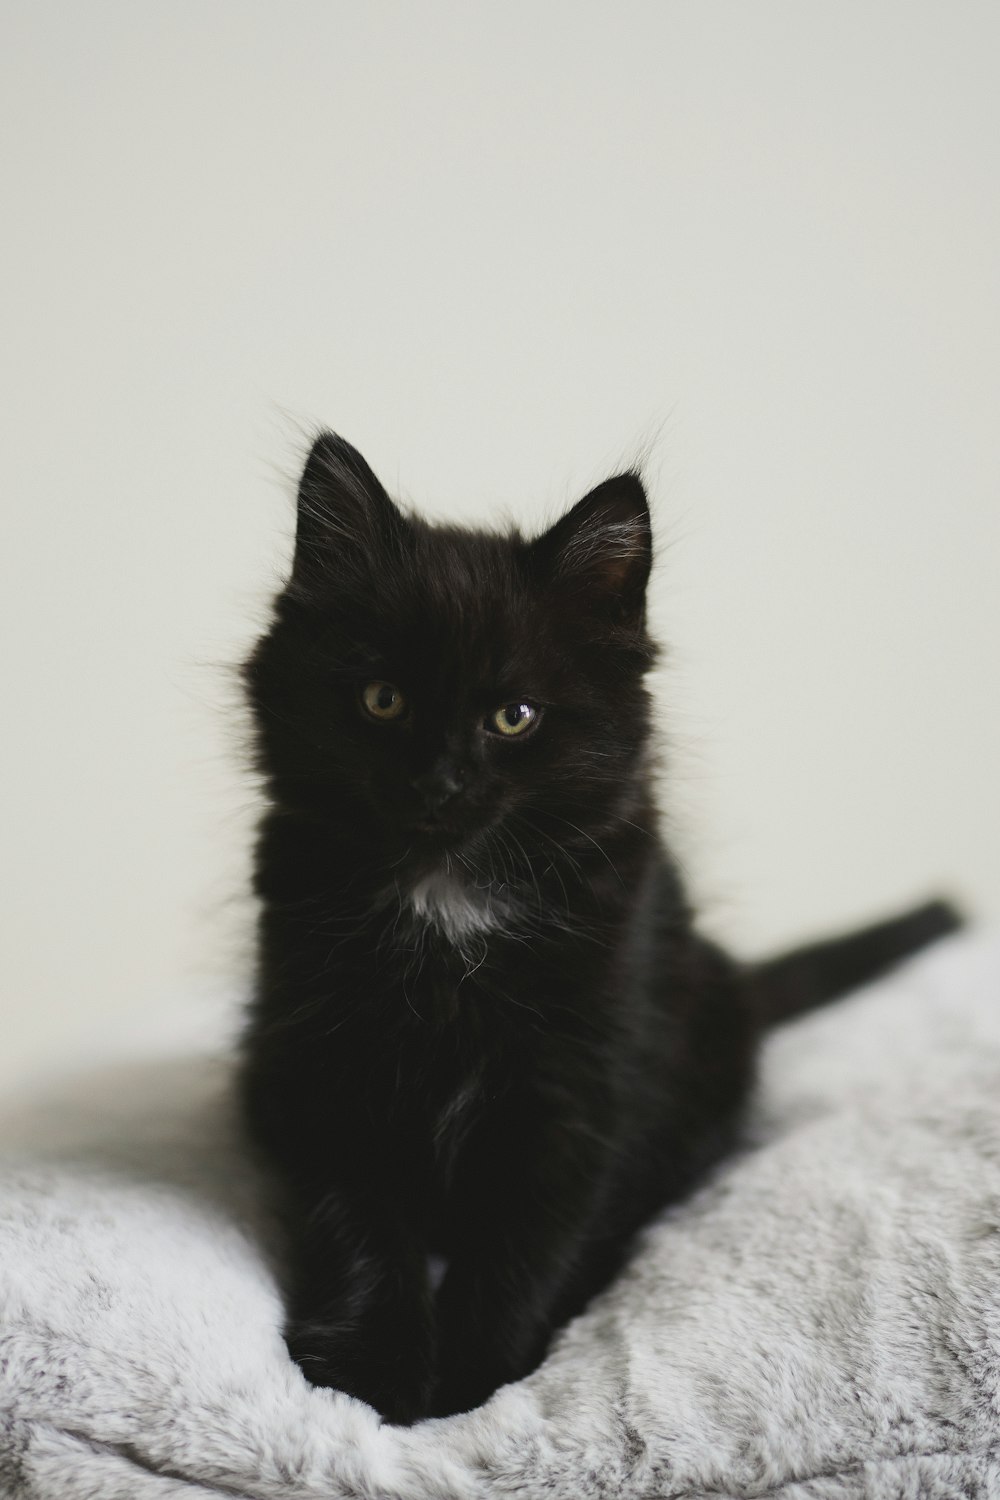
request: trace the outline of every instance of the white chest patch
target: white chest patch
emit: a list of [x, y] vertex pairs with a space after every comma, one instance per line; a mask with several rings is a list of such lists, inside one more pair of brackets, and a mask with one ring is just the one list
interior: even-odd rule
[[406, 898], [414, 917], [438, 928], [450, 941], [460, 944], [466, 939], [496, 930], [501, 924], [501, 915], [489, 889], [477, 887], [462, 880], [452, 873], [441, 871], [422, 877], [413, 887]]

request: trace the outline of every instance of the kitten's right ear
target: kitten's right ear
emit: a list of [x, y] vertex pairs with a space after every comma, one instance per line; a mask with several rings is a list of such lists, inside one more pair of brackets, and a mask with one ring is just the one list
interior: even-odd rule
[[646, 589], [651, 568], [652, 543], [649, 507], [642, 479], [636, 470], [628, 470], [601, 483], [581, 500], [549, 530], [533, 543], [531, 549], [550, 582], [569, 591], [586, 608], [618, 622], [643, 626]]
[[316, 438], [308, 456], [299, 485], [292, 582], [309, 585], [334, 579], [341, 583], [361, 582], [370, 577], [372, 560], [390, 550], [397, 550], [407, 522], [361, 454], [337, 434], [324, 431]]

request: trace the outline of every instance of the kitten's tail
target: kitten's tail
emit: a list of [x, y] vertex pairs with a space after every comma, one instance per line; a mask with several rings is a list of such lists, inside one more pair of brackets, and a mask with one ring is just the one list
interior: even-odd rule
[[963, 916], [947, 901], [934, 900], [894, 918], [833, 939], [810, 944], [751, 967], [748, 975], [752, 1002], [761, 1024], [773, 1025], [820, 1006], [876, 978], [927, 945], [962, 928]]

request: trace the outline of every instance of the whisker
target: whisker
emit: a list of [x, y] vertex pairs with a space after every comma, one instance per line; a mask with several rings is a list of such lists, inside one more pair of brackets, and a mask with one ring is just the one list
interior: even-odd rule
[[545, 816], [552, 817], [572, 828], [590, 843], [600, 853], [624, 888], [624, 882], [616, 866], [607, 853], [595, 838], [570, 820], [560, 815], [553, 813], [547, 809], [537, 809]]

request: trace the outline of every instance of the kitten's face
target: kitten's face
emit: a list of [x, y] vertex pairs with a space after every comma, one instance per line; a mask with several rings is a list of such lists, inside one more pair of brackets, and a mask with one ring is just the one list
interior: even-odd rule
[[317, 441], [302, 478], [294, 574], [278, 605], [278, 619], [246, 668], [258, 722], [261, 760], [278, 804], [330, 822], [353, 843], [363, 864], [412, 882], [443, 866], [472, 878], [515, 879], [515, 866], [543, 857], [547, 846], [573, 841], [615, 816], [644, 747], [648, 705], [641, 680], [653, 654], [644, 627], [643, 595], [649, 567], [649, 520], [641, 485], [632, 474], [607, 482], [538, 541], [428, 526], [401, 515], [356, 452], [328, 434]]

